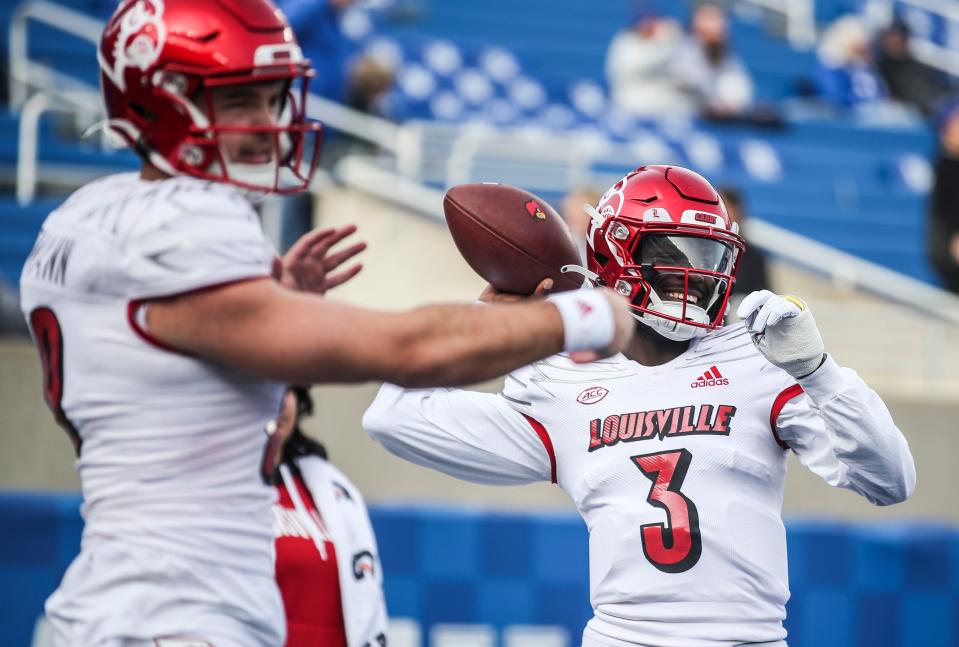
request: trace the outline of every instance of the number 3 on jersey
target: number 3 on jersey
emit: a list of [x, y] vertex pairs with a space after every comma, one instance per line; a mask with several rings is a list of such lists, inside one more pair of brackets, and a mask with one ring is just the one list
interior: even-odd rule
[[630, 457], [637, 467], [653, 483], [646, 500], [652, 505], [665, 510], [668, 522], [641, 525], [643, 552], [653, 566], [666, 573], [679, 573], [691, 569], [700, 559], [702, 547], [697, 507], [680, 491], [693, 455], [687, 449], [680, 449]]

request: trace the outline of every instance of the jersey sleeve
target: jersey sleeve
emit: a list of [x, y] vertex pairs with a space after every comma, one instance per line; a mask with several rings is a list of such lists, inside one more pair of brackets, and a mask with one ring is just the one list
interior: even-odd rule
[[240, 196], [223, 192], [186, 189], [148, 207], [140, 224], [131, 230], [123, 245], [119, 280], [128, 299], [142, 299], [172, 295], [245, 279], [270, 276], [272, 250], [264, 236], [258, 216], [249, 203]]
[[883, 401], [853, 370], [839, 366], [830, 356], [826, 362], [811, 375], [801, 380], [799, 386], [783, 392], [784, 402], [774, 424], [779, 438], [795, 452], [800, 462], [831, 485], [855, 491], [875, 505], [889, 505], [906, 500], [914, 490], [916, 479], [915, 464], [906, 440], [895, 424]]
[[514, 410], [501, 395], [453, 389], [405, 389], [385, 383], [363, 418], [363, 426], [371, 436], [393, 454], [420, 465], [432, 468], [454, 477], [478, 483], [498, 485], [512, 485], [552, 480], [552, 461], [542, 438], [533, 425], [524, 415]]

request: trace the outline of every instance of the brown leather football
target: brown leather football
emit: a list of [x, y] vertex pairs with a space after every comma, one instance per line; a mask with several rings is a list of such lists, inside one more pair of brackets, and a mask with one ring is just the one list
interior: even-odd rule
[[578, 274], [560, 272], [563, 265], [582, 264], [577, 248], [564, 221], [548, 203], [532, 193], [510, 185], [494, 183], [456, 185], [447, 192], [443, 206], [449, 229], [462, 256], [479, 275], [500, 291], [518, 294], [530, 294], [543, 279], [549, 277], [554, 280], [553, 292], [577, 289], [583, 284], [583, 277]]

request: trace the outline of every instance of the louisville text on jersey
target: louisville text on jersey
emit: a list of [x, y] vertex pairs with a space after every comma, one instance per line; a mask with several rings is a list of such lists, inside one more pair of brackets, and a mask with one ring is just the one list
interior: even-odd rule
[[717, 405], [705, 404], [701, 405], [690, 405], [650, 411], [643, 411], [611, 415], [603, 419], [594, 419], [590, 421], [590, 431], [589, 452], [621, 443], [681, 436], [710, 434], [719, 435], [729, 435], [731, 422], [736, 412], [736, 406], [723, 404]]

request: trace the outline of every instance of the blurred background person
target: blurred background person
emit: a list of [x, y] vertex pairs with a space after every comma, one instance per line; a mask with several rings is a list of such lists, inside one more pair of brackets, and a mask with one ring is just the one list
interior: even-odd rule
[[356, 110], [369, 114], [385, 118], [391, 118], [390, 108], [386, 100], [394, 84], [394, 74], [390, 68], [372, 56], [363, 56], [355, 61], [350, 68], [347, 86], [346, 105]]
[[933, 114], [939, 104], [948, 96], [950, 89], [945, 77], [942, 73], [920, 62], [910, 52], [910, 32], [908, 26], [900, 20], [895, 20], [880, 33], [877, 42], [876, 67], [887, 87], [892, 98], [914, 108], [927, 117]]
[[733, 50], [729, 36], [728, 18], [724, 9], [714, 3], [703, 3], [694, 9], [691, 17], [690, 32], [671, 67], [682, 89], [689, 94], [698, 113], [706, 118], [727, 119], [745, 117], [752, 112], [754, 100], [754, 88], [752, 78], [747, 68]]
[[718, 191], [726, 206], [730, 218], [739, 225], [739, 232], [746, 242], [746, 250], [742, 258], [730, 299], [732, 305], [728, 312], [734, 312], [744, 297], [754, 291], [763, 290], [769, 290], [775, 292], [770, 280], [765, 253], [758, 247], [752, 244], [749, 237], [749, 218], [747, 214], [742, 194], [738, 189], [731, 187], [721, 187]]
[[272, 478], [279, 496], [274, 506], [276, 540], [276, 577], [284, 603], [287, 626], [287, 647], [357, 647], [386, 644], [387, 615], [382, 586], [382, 572], [375, 538], [363, 497], [350, 480], [329, 461], [324, 445], [303, 432], [300, 426], [301, 418], [312, 416], [314, 405], [307, 386], [291, 386], [284, 397], [280, 416], [272, 427], [270, 447], [277, 467]]
[[[394, 118], [396, 96], [392, 91], [395, 79], [393, 70], [381, 61], [372, 56], [364, 55], [353, 61], [349, 67], [344, 100], [347, 107], [372, 116], [387, 119]], [[361, 137], [357, 137], [347, 132], [336, 132], [335, 136], [325, 141], [321, 166], [332, 170], [342, 158], [350, 154], [375, 155], [379, 150], [379, 145]]]
[[641, 118], [655, 118], [678, 114], [691, 114], [695, 109], [694, 103], [677, 85], [672, 69], [676, 54], [682, 42], [682, 33], [679, 23], [673, 19], [644, 8], [637, 11], [628, 27], [618, 32], [609, 45], [606, 56], [605, 71], [614, 107], [626, 113]]
[[953, 103], [945, 110], [940, 120], [939, 137], [939, 150], [935, 161], [934, 182], [929, 200], [927, 238], [930, 261], [946, 288], [959, 295], [959, 103]]
[[917, 114], [903, 105], [891, 100], [888, 88], [876, 65], [870, 43], [870, 34], [863, 19], [854, 15], [846, 15], [835, 20], [823, 33], [817, 53], [817, 65], [814, 75], [814, 83], [818, 96], [829, 106], [840, 111], [850, 110], [860, 123], [879, 125], [901, 125], [915, 123], [918, 119]]
[[340, 15], [356, 0], [277, 0], [277, 5], [286, 15], [297, 36], [305, 56], [310, 59], [317, 74], [311, 83], [311, 91], [334, 101], [343, 102], [346, 94], [347, 65], [352, 52], [350, 43], [340, 28]]

